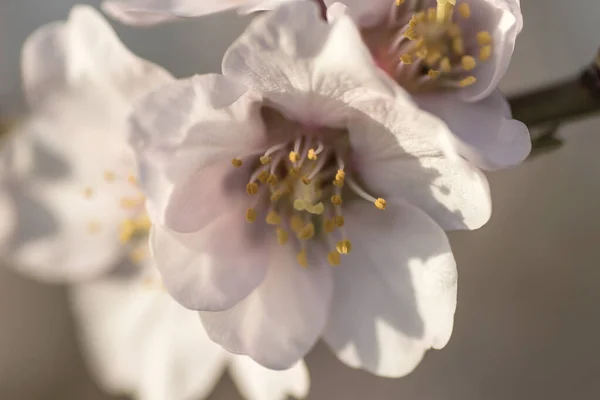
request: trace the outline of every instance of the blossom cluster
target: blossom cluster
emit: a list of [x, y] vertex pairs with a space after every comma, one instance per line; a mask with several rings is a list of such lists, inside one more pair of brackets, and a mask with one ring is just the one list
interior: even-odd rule
[[517, 166], [532, 148], [526, 126], [511, 118], [510, 108], [497, 87], [509, 64], [522, 21], [519, 0], [114, 0], [103, 3], [105, 13], [124, 24], [143, 26], [194, 18], [232, 9], [254, 16], [244, 32], [230, 45], [222, 60], [222, 72], [175, 79], [168, 71], [129, 52], [100, 13], [89, 6], [75, 6], [66, 21], [42, 26], [27, 39], [22, 52], [23, 87], [31, 111], [8, 136], [0, 151], [0, 213], [0, 245], [4, 256], [15, 269], [45, 281], [71, 283], [73, 306], [93, 371], [106, 389], [145, 399], [184, 400], [207, 396], [226, 367], [247, 399], [268, 400], [307, 396], [309, 382], [303, 358], [321, 338], [344, 364], [386, 377], [401, 377], [415, 369], [428, 349], [442, 349], [450, 339], [456, 306], [457, 269], [446, 231], [481, 228], [491, 216], [491, 198], [483, 171]]

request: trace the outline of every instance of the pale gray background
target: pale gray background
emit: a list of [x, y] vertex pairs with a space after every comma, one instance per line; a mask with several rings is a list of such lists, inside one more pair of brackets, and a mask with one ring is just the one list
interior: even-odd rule
[[[600, 399], [600, 213], [600, 117], [565, 126], [561, 132], [569, 139], [565, 148], [510, 171], [490, 174], [495, 205], [492, 221], [477, 233], [453, 235], [452, 240], [459, 265], [459, 304], [453, 338], [444, 350], [429, 353], [420, 367], [409, 377], [398, 380], [381, 379], [343, 367], [324, 346], [319, 346], [307, 357], [313, 382], [310, 399], [505, 400]], [[108, 400], [90, 380], [74, 345], [74, 335], [63, 288], [39, 285], [0, 269], [0, 400]], [[525, 26], [503, 88], [512, 93], [573, 73], [590, 60], [600, 42], [600, 3], [596, 0], [523, 0]], [[161, 63], [179, 75], [219, 70], [221, 52], [240, 31], [244, 22], [231, 13], [195, 22], [144, 30], [119, 27], [118, 31], [129, 46], [140, 55]], [[5, 110], [13, 108], [19, 92], [19, 48], [28, 33], [44, 22], [64, 18], [73, 0], [0, 0], [0, 104]], [[217, 388], [213, 399], [240, 399], [227, 377]]]

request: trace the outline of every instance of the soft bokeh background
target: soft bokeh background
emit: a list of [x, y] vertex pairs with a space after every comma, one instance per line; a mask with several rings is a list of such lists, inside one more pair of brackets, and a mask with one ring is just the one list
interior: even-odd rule
[[[308, 357], [312, 380], [311, 399], [507, 400], [531, 400], [600, 399], [600, 156], [600, 118], [593, 118], [563, 127], [560, 133], [569, 139], [564, 149], [531, 161], [513, 170], [490, 174], [496, 210], [490, 223], [480, 231], [451, 236], [459, 266], [459, 304], [453, 338], [444, 350], [429, 353], [419, 368], [407, 378], [396, 380], [381, 379], [344, 367], [320, 344]], [[43, 286], [0, 268], [0, 400], [108, 400], [89, 377], [77, 349], [64, 288]], [[600, 3], [596, 0], [521, 0], [526, 23], [503, 87], [508, 93], [525, 90], [574, 73], [592, 58], [600, 42]], [[219, 70], [221, 53], [247, 21], [228, 14], [192, 22], [141, 30], [117, 27], [125, 43], [141, 56], [158, 61], [179, 76]], [[19, 50], [26, 36], [43, 23], [65, 18], [74, 0], [0, 0], [0, 111], [17, 111], [20, 100], [19, 77]], [[214, 400], [240, 399], [228, 378], [224, 378], [213, 395]]]

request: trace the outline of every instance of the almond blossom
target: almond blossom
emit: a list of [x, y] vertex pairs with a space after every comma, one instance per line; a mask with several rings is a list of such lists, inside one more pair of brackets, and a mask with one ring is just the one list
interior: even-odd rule
[[89, 6], [76, 6], [65, 23], [59, 22], [43, 26], [29, 37], [23, 48], [23, 82], [32, 109], [23, 123], [10, 133], [0, 152], [0, 211], [3, 217], [0, 229], [3, 254], [13, 266], [30, 275], [55, 282], [71, 282], [72, 305], [89, 366], [103, 388], [113, 393], [130, 395], [142, 400], [192, 400], [208, 396], [226, 369], [230, 370], [233, 379], [244, 396], [251, 400], [282, 400], [291, 395], [301, 398], [307, 394], [309, 384], [306, 366], [301, 360], [286, 371], [271, 371], [242, 356], [234, 356], [226, 352], [208, 338], [196, 314], [180, 306], [164, 290], [148, 252], [148, 232], [151, 226], [144, 207], [144, 197], [138, 186], [134, 154], [127, 142], [127, 116], [133, 100], [145, 92], [174, 80], [165, 70], [135, 56], [122, 45], [106, 21]]
[[295, 365], [322, 336], [345, 364], [384, 376], [403, 376], [414, 369], [427, 349], [444, 347], [451, 334], [456, 301], [456, 266], [444, 229], [477, 229], [489, 219], [491, 206], [486, 178], [454, 151], [446, 124], [418, 108], [407, 95], [385, 86], [351, 18], [343, 15], [330, 24], [321, 18], [319, 7], [310, 2], [290, 2], [257, 17], [225, 54], [222, 73], [197, 76], [166, 85], [138, 102], [132, 118], [132, 143], [137, 151], [141, 178], [152, 223], [151, 250], [167, 291], [184, 306], [198, 311], [210, 338], [232, 353], [247, 355], [268, 368], [281, 369]]
[[366, 2], [361, 0], [326, 0], [330, 20], [347, 12], [361, 28], [361, 35], [379, 68], [386, 74], [385, 80], [408, 91], [422, 108], [436, 115], [446, 122], [453, 134], [451, 138], [463, 156], [485, 169], [496, 169], [518, 164], [530, 153], [531, 145], [528, 130], [524, 124], [511, 118], [510, 108], [496, 86], [505, 73], [513, 53], [516, 37], [523, 25], [519, 0], [374, 0]]

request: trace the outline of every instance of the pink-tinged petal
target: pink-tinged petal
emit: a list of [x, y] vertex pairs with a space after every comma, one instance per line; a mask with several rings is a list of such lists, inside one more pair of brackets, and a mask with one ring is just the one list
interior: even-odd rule
[[431, 348], [443, 348], [448, 341], [452, 331], [457, 289], [456, 267], [449, 243], [443, 230], [425, 214], [417, 208], [399, 203], [390, 204], [383, 212], [366, 203], [350, 204], [344, 211], [348, 237], [352, 244], [352, 252], [343, 257], [341, 265], [334, 270], [334, 282], [335, 288], [329, 322], [323, 337], [343, 362], [352, 367], [364, 369], [379, 376], [398, 377], [408, 374], [417, 366], [426, 351]]
[[343, 125], [346, 119], [346, 105], [369, 90], [390, 91], [381, 81], [368, 49], [363, 44], [359, 31], [349, 17], [343, 16], [329, 24], [320, 16], [321, 10], [313, 1], [298, 1], [284, 4], [272, 12], [257, 17], [240, 37], [228, 50], [223, 61], [223, 71], [225, 75], [238, 79], [250, 87], [256, 88], [273, 103], [275, 107], [293, 119], [310, 124]]
[[268, 252], [268, 273], [262, 284], [244, 300], [229, 310], [221, 312], [200, 312], [201, 318], [210, 338], [232, 353], [248, 355], [258, 363], [268, 368], [277, 370], [290, 368], [308, 352], [317, 341], [327, 320], [332, 292], [331, 268], [324, 265], [299, 266], [292, 247], [279, 245], [273, 242], [270, 248], [263, 250]]
[[420, 208], [428, 214], [444, 229], [476, 229], [488, 221], [491, 214], [491, 200], [486, 178], [479, 170], [459, 156], [450, 140], [451, 133], [446, 125], [434, 116], [419, 109], [404, 97], [398, 95], [393, 102], [388, 97], [372, 97], [361, 102], [352, 103], [355, 110], [354, 117], [349, 124], [349, 133], [354, 155], [355, 170], [360, 174], [366, 188], [377, 197], [383, 197], [387, 200], [402, 200]]
[[468, 22], [473, 23], [467, 28], [474, 33], [485, 29], [491, 34], [493, 41], [492, 46], [493, 50], [492, 55], [487, 61], [480, 63], [475, 72], [477, 83], [460, 90], [460, 95], [463, 100], [473, 102], [483, 99], [492, 93], [507, 70], [514, 50], [516, 38], [523, 25], [522, 17], [519, 0], [463, 0], [471, 5], [472, 15]]
[[[220, 75], [209, 74], [175, 82], [152, 93], [138, 103], [131, 119], [131, 142], [137, 152], [142, 185], [146, 192], [153, 222], [167, 225], [176, 231], [189, 232], [199, 229], [207, 222], [193, 212], [198, 212], [205, 216], [221, 212], [229, 202], [227, 196], [220, 196], [225, 188], [218, 186], [228, 184], [217, 180], [217, 175], [223, 178], [227, 171], [235, 172], [231, 159], [255, 153], [265, 146], [266, 138], [260, 112], [260, 99], [255, 93], [244, 86]], [[165, 216], [169, 207], [175, 214], [182, 203], [188, 206], [181, 209], [178, 216], [171, 213], [169, 219]], [[246, 183], [240, 183], [237, 192], [243, 192]], [[228, 169], [218, 171], [218, 165], [228, 165]], [[167, 219], [171, 221], [183, 221], [183, 224], [168, 224]]]
[[245, 400], [286, 400], [291, 396], [298, 399], [303, 399], [308, 395], [310, 384], [308, 370], [303, 360], [295, 364], [290, 369], [282, 371], [276, 371], [268, 369], [258, 364], [246, 356], [235, 356], [231, 358], [230, 373], [233, 380]]
[[326, 0], [324, 1], [328, 8], [337, 8], [341, 3], [347, 7], [347, 12], [360, 27], [370, 27], [385, 20], [396, 5], [394, 0], [373, 0], [369, 1], [359, 0]]
[[[120, 225], [127, 219], [135, 217], [140, 211], [143, 199], [140, 192], [129, 180], [135, 171], [133, 152], [124, 139], [126, 107], [114, 93], [96, 90], [75, 92], [64, 96], [53, 96], [52, 101], [38, 107], [32, 117], [11, 134], [0, 155], [6, 169], [2, 184], [15, 209], [16, 229], [5, 245], [6, 256], [17, 269], [43, 279], [58, 281], [75, 281], [93, 277], [110, 269], [123, 257], [124, 247], [119, 238]], [[140, 200], [138, 209], [122, 206], [123, 199]]]
[[71, 304], [84, 353], [91, 371], [104, 390], [117, 395], [127, 395], [146, 400], [203, 398], [209, 395], [225, 370], [229, 356], [208, 338], [195, 312], [185, 309], [178, 304], [161, 289], [160, 280], [149, 266], [146, 273], [132, 275], [130, 271], [90, 283], [77, 285], [71, 289]]
[[102, 8], [108, 15], [125, 24], [136, 26], [149, 26], [177, 20], [199, 17], [238, 8], [244, 13], [268, 10], [275, 7], [284, 0], [125, 0], [119, 1], [109, 0], [102, 3]]
[[184, 234], [169, 231], [154, 224], [151, 233], [151, 250], [167, 290], [176, 300], [186, 307], [194, 310], [219, 311], [229, 309], [244, 299], [265, 279], [269, 262], [269, 255], [260, 235], [253, 235], [248, 231], [253, 228], [245, 220], [246, 207], [239, 207], [221, 215], [200, 232]]
[[519, 121], [512, 119], [509, 107], [502, 94], [497, 89], [484, 99], [474, 103], [463, 102], [452, 93], [441, 93], [415, 96], [415, 100], [423, 109], [432, 113], [444, 121], [453, 133], [451, 137], [461, 155], [479, 167], [488, 170], [501, 169], [519, 164], [529, 155], [531, 148], [531, 139], [526, 125]]
[[88, 6], [77, 5], [72, 10], [66, 23], [55, 22], [41, 27], [29, 37], [24, 45], [22, 55], [22, 71], [25, 93], [30, 104], [39, 104], [46, 100], [48, 96], [58, 92], [88, 85], [96, 85], [110, 87], [126, 99], [133, 99], [172, 80], [170, 74], [160, 67], [134, 55], [122, 44], [110, 26], [97, 11]]

